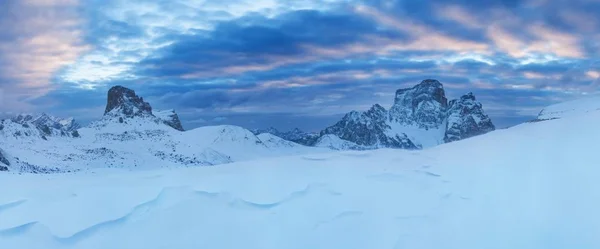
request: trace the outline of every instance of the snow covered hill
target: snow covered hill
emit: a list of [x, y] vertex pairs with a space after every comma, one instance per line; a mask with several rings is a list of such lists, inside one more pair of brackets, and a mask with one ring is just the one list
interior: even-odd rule
[[151, 105], [145, 101], [132, 90], [119, 86], [109, 89], [106, 109], [103, 118], [81, 129], [72, 119], [60, 119], [44, 114], [40, 116], [22, 115], [0, 122], [0, 146], [3, 150], [0, 170], [42, 173], [69, 172], [100, 168], [148, 169], [153, 168], [171, 168], [197, 166], [206, 166], [229, 163], [236, 161], [310, 153], [328, 152], [329, 150], [304, 146], [266, 136], [258, 137], [244, 128], [233, 126], [202, 127], [185, 132], [178, 117], [174, 110], [162, 111], [153, 111]]
[[586, 113], [600, 111], [600, 96], [594, 96], [561, 103], [550, 106], [543, 109], [539, 114], [537, 120], [541, 121], [546, 120], [555, 119], [586, 114]]
[[331, 134], [320, 136], [314, 145], [315, 147], [319, 147], [328, 148], [335, 150], [360, 150], [373, 149], [373, 148], [362, 146], [346, 140], [344, 140], [336, 136]]
[[[48, 175], [0, 173], [0, 238], [0, 248], [44, 248], [51, 249], [162, 248], [329, 249], [333, 248], [360, 249], [418, 248], [423, 249], [560, 249], [565, 248], [600, 249], [600, 216], [595, 215], [600, 208], [600, 184], [596, 143], [600, 140], [597, 125], [600, 121], [600, 112], [587, 112], [583, 114], [542, 122], [528, 123], [459, 141], [419, 151], [397, 150], [347, 151], [265, 158], [260, 160], [235, 162], [217, 167], [179, 168], [175, 170], [159, 169], [144, 171], [126, 171], [122, 169], [99, 169], [74, 173]], [[262, 136], [257, 139], [244, 130], [226, 126], [194, 131], [200, 135], [213, 134], [209, 139], [196, 139], [196, 145], [228, 145], [232, 137], [242, 137], [247, 145], [267, 146], [269, 137]]]

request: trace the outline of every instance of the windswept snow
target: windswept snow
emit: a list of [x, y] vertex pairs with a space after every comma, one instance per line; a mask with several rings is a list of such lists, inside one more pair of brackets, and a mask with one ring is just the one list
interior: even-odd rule
[[[583, 115], [537, 123], [529, 123], [421, 151], [385, 150], [308, 154], [231, 163], [217, 167], [205, 167], [127, 171], [120, 169], [100, 169], [75, 173], [46, 175], [0, 173], [0, 248], [142, 248], [146, 249], [161, 248], [327, 249], [336, 248], [378, 249], [409, 248], [434, 249], [557, 249], [561, 248], [600, 249], [600, 216], [596, 214], [600, 208], [599, 160], [596, 155], [600, 134], [597, 129], [600, 112], [590, 112]], [[234, 157], [247, 158], [269, 146], [263, 139], [236, 127], [220, 126], [169, 135], [184, 136], [199, 146], [206, 145], [221, 153], [225, 150], [242, 151]], [[242, 137], [247, 145], [238, 147], [230, 143], [231, 139]]]
[[264, 141], [248, 130], [235, 126], [222, 126], [202, 127], [187, 131], [178, 131], [166, 125], [159, 119], [152, 117], [125, 118], [122, 122], [114, 118], [106, 118], [93, 123], [87, 127], [79, 129], [77, 138], [56, 136], [42, 139], [41, 131], [33, 126], [26, 128], [21, 125], [10, 121], [4, 122], [0, 134], [0, 148], [5, 148], [14, 163], [8, 168], [15, 171], [40, 172], [64, 172], [103, 168], [145, 169], [162, 168], [169, 168], [216, 165], [245, 160], [252, 160], [268, 157], [275, 157], [313, 153], [321, 153], [331, 151], [322, 148], [306, 147], [280, 139], [268, 138]]
[[585, 114], [591, 112], [595, 112], [600, 111], [600, 96], [591, 97], [560, 103], [545, 108], [540, 112], [538, 116], [538, 120], [544, 120], [555, 119]]
[[335, 150], [358, 150], [366, 148], [349, 141], [345, 140], [342, 139], [335, 135], [331, 134], [328, 134], [321, 136], [317, 141], [314, 146], [317, 147], [329, 148]]

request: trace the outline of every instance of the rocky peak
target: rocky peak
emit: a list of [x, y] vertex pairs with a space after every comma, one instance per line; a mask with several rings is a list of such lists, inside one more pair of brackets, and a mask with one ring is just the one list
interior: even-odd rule
[[108, 92], [107, 104], [104, 115], [112, 114], [115, 115], [122, 115], [126, 117], [145, 116], [152, 115], [152, 109], [149, 103], [144, 101], [143, 98], [136, 95], [135, 91], [121, 86], [113, 86]]
[[443, 86], [438, 80], [426, 79], [413, 87], [397, 90], [395, 95], [394, 104], [388, 111], [380, 105], [374, 105], [368, 110], [364, 112], [351, 111], [338, 122], [322, 131], [319, 136], [331, 134], [336, 135], [341, 139], [372, 148], [383, 147], [414, 149], [437, 145], [441, 143], [454, 141], [485, 133], [494, 130], [495, 128], [488, 116], [484, 113], [481, 103], [477, 102], [474, 95], [470, 93], [463, 95], [459, 99], [448, 102]]
[[22, 124], [28, 122], [32, 121], [34, 118], [34, 116], [30, 114], [20, 114], [16, 116], [10, 118], [10, 120], [16, 123]]
[[392, 136], [389, 136], [385, 133], [391, 128], [386, 121], [388, 112], [381, 106], [377, 104], [365, 112], [361, 112], [353, 111], [347, 114], [337, 123], [320, 132], [321, 137], [332, 134], [343, 140], [347, 140], [362, 146], [366, 146], [374, 148], [381, 147], [412, 149], [418, 148], [405, 134]]
[[390, 120], [405, 124], [415, 124], [422, 128], [438, 128], [443, 122], [445, 117], [445, 113], [448, 103], [443, 86], [439, 81], [431, 79], [427, 79], [411, 88], [400, 89], [396, 91], [394, 104], [390, 110]]
[[[460, 101], [464, 101], [462, 102], [469, 101], [475, 101], [476, 99], [473, 93], [471, 92], [468, 93], [460, 97]], [[450, 101], [453, 102], [457, 100], [455, 100]]]
[[471, 93], [467, 93], [458, 99], [450, 101], [447, 113], [447, 121], [446, 132], [444, 138], [444, 142], [451, 142], [486, 133], [495, 130], [495, 127], [489, 117], [484, 113], [481, 102], [476, 101], [475, 96]]
[[385, 118], [387, 111], [385, 108], [378, 104], [374, 104], [366, 113], [366, 115], [369, 116]]
[[137, 95], [134, 90], [129, 89], [122, 86], [114, 86], [108, 90], [107, 106], [104, 114], [105, 118], [99, 122], [95, 123], [95, 125], [103, 126], [107, 124], [106, 122], [112, 122], [117, 119], [119, 123], [129, 124], [137, 122], [148, 122], [161, 123], [180, 131], [184, 131], [180, 119], [174, 110], [155, 111], [153, 112], [151, 105], [143, 100], [143, 98]]
[[38, 127], [42, 127], [46, 126], [52, 128], [60, 130], [68, 131], [72, 131], [76, 130], [80, 128], [80, 126], [73, 118], [69, 118], [63, 119], [48, 115], [49, 114], [43, 113], [41, 115], [34, 118], [31, 122], [37, 126]]
[[22, 114], [12, 117], [9, 120], [0, 122], [0, 132], [6, 128], [5, 135], [9, 133], [13, 136], [18, 137], [40, 137], [45, 140], [49, 137], [55, 136], [58, 137], [79, 137], [77, 130], [80, 126], [73, 118], [63, 119], [52, 116], [45, 113], [38, 115]]
[[163, 123], [175, 129], [180, 131], [184, 131], [184, 129], [178, 116], [175, 112], [174, 110], [167, 110], [163, 111], [158, 111], [154, 112], [154, 114], [157, 118], [161, 119]]
[[281, 133], [277, 129], [273, 127], [270, 127], [266, 129], [254, 129], [250, 131], [255, 135], [263, 134], [264, 133], [268, 133], [276, 136], [280, 136], [277, 134]]

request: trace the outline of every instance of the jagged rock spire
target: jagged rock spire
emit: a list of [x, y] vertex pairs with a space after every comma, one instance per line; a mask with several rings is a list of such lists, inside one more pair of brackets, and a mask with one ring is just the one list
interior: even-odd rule
[[179, 131], [184, 131], [180, 119], [174, 110], [159, 111], [153, 112], [151, 105], [143, 100], [143, 98], [137, 95], [134, 90], [121, 86], [115, 86], [110, 88], [108, 92], [107, 103], [104, 115], [110, 117], [118, 117], [120, 122], [127, 122], [122, 118], [132, 118], [136, 117], [149, 118], [153, 120], [161, 122]]
[[140, 97], [136, 95], [135, 91], [129, 89], [122, 86], [113, 86], [108, 92], [106, 109], [104, 115], [113, 114], [121, 114], [127, 117], [150, 115], [152, 115], [152, 108], [148, 102], [146, 102]]
[[481, 103], [477, 101], [473, 93], [469, 92], [458, 99], [450, 101], [447, 113], [447, 124], [444, 138], [444, 142], [451, 142], [483, 134], [495, 130], [495, 127], [489, 117], [484, 112]]

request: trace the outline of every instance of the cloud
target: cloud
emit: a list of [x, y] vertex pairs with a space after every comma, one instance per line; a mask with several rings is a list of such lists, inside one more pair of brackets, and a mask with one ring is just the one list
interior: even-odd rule
[[[352, 52], [352, 49], [370, 39], [369, 36], [400, 38], [400, 34], [390, 31], [377, 29], [376, 24], [371, 21], [360, 17], [347, 14], [327, 13], [311, 10], [303, 10], [288, 13], [271, 18], [258, 17], [254, 18], [244, 18], [219, 24], [209, 35], [186, 35], [178, 37], [176, 42], [158, 51], [156, 56], [143, 60], [140, 64], [139, 74], [157, 77], [165, 76], [189, 78], [204, 78], [214, 76], [231, 75], [240, 74], [251, 71], [266, 71], [287, 65], [318, 61], [327, 58], [345, 57], [353, 53], [360, 53], [369, 51], [358, 49]], [[340, 47], [344, 48], [338, 54], [331, 51], [338, 51]]]
[[3, 100], [4, 104], [0, 108], [9, 106], [13, 109], [28, 109], [32, 108], [24, 100], [45, 94], [53, 88], [51, 81], [55, 72], [61, 68], [71, 63], [82, 53], [90, 48], [82, 40], [82, 31], [79, 26], [81, 20], [76, 9], [78, 8], [78, 1], [72, 0], [31, 0], [19, 1], [7, 0], [0, 3], [0, 24], [3, 34], [0, 40], [0, 85], [5, 93]]
[[[133, 88], [159, 109], [175, 108], [195, 126], [213, 123], [215, 117], [228, 117], [224, 122], [245, 122], [242, 117], [260, 123], [279, 115], [291, 120], [298, 116], [333, 117], [354, 109], [364, 110], [374, 103], [391, 104], [393, 92], [398, 88], [409, 87], [426, 78], [437, 78], [443, 82], [451, 99], [472, 90], [496, 116], [532, 115], [534, 109], [553, 102], [598, 92], [600, 69], [598, 62], [600, 17], [594, 14], [600, 10], [598, 1], [489, 0], [479, 1], [454, 0], [402, 1], [380, 0], [318, 0], [296, 1], [268, 0], [234, 0], [216, 1], [194, 0], [92, 0], [81, 2], [74, 0], [0, 1], [0, 26], [6, 31], [0, 34], [0, 70], [1, 108], [41, 110], [77, 115], [88, 119], [101, 114], [106, 89], [117, 84]], [[251, 119], [252, 114], [263, 118]]]

